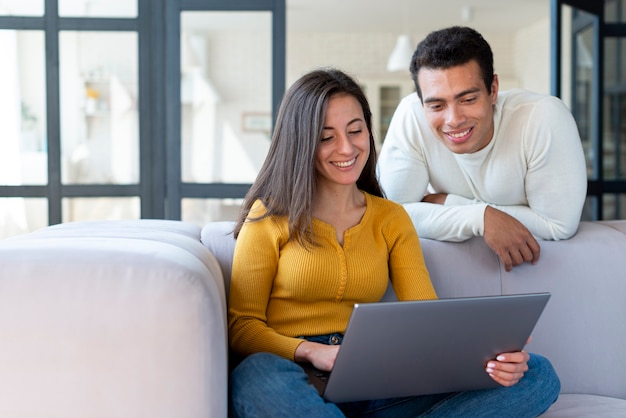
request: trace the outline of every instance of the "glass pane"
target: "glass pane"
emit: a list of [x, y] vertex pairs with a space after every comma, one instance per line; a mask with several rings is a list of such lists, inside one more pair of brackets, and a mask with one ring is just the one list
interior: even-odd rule
[[606, 16], [605, 21], [608, 23], [615, 23], [619, 20], [619, 16], [617, 13], [619, 2], [615, 0], [605, 0], [604, 11]]
[[188, 198], [182, 200], [182, 220], [193, 223], [200, 226], [203, 226], [212, 221], [236, 221], [243, 199], [194, 199]]
[[126, 184], [139, 182], [139, 143], [137, 97], [137, 34], [133, 32], [60, 32], [61, 133], [62, 163], [62, 182], [73, 184]]
[[0, 15], [25, 16], [44, 16], [44, 0], [0, 0]]
[[604, 194], [603, 197], [603, 220], [626, 219], [626, 194]]
[[[620, 58], [618, 58], [620, 71], [613, 70], [616, 74], [616, 79], [618, 83], [623, 83], [626, 79], [626, 73], [624, 69], [626, 65], [626, 39], [622, 38], [605, 38], [605, 49], [604, 53], [605, 63], [609, 61], [613, 62], [616, 59], [609, 58], [609, 55], [615, 55]], [[608, 41], [613, 41], [618, 45], [612, 50], [607, 50], [607, 45], [606, 47]]]
[[129, 18], [137, 17], [137, 0], [59, 0], [59, 15], [63, 17], [106, 17]]
[[619, 93], [607, 93], [605, 96], [605, 104], [603, 156], [603, 173], [605, 180], [621, 180], [626, 179], [626, 93]]
[[184, 182], [207, 183], [253, 183], [269, 147], [271, 123], [271, 12], [183, 12], [181, 20], [181, 98], [182, 177]]
[[100, 197], [98, 198], [66, 198], [62, 200], [63, 222], [68, 222], [94, 220], [109, 220], [140, 219], [140, 199], [137, 197]]
[[592, 76], [593, 72], [593, 30], [591, 26], [576, 34], [573, 50], [575, 58], [575, 72], [574, 76], [575, 88], [573, 92], [575, 104], [573, 111], [579, 130], [587, 161], [588, 175], [591, 178], [597, 178], [599, 168], [596, 163], [595, 146], [593, 131], [593, 80]]
[[402, 97], [401, 90], [399, 86], [384, 86], [380, 88], [380, 108], [376, 110], [380, 111], [380, 130], [378, 138], [379, 143], [383, 142], [385, 137], [394, 112]]
[[30, 232], [44, 227], [48, 224], [47, 209], [48, 211], [47, 199], [43, 198], [23, 198], [0, 198], [0, 239]]
[[604, 58], [604, 88], [610, 88], [619, 83], [621, 77], [619, 65], [622, 58], [619, 50], [622, 44], [621, 40], [614, 38], [607, 38], [604, 42], [605, 53]]
[[0, 30], [0, 48], [3, 54], [3, 61], [0, 67], [0, 115], [2, 115], [2, 132], [0, 139], [2, 150], [0, 154], [0, 185], [40, 185], [47, 184], [46, 116], [44, 33], [39, 31], [24, 31]]

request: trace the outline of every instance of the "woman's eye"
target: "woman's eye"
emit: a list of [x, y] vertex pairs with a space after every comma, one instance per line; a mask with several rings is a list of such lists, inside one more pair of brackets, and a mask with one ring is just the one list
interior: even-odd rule
[[321, 142], [330, 141], [328, 140], [332, 139], [332, 136], [328, 137], [323, 137], [321, 138]]
[[356, 135], [361, 133], [363, 131], [359, 129], [359, 130], [350, 131], [349, 134]]

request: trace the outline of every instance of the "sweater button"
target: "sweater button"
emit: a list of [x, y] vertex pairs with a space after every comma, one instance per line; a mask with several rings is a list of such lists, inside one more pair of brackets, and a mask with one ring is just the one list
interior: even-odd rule
[[338, 344], [340, 340], [338, 336], [337, 335], [333, 335], [331, 338], [331, 343], [332, 345], [336, 345]]

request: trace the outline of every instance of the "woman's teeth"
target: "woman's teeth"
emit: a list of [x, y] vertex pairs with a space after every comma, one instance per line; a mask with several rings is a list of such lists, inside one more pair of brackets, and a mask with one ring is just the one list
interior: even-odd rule
[[356, 158], [353, 158], [352, 160], [344, 162], [334, 162], [332, 163], [338, 167], [343, 168], [348, 167], [354, 164], [356, 160]]

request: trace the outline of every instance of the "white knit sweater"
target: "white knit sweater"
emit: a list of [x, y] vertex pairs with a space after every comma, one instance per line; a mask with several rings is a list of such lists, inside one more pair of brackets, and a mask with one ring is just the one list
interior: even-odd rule
[[[381, 151], [378, 168], [380, 180], [387, 197], [403, 204], [410, 215], [421, 237], [451, 241], [461, 241], [484, 233], [484, 210], [490, 205], [516, 218], [530, 230], [537, 239], [567, 239], [576, 232], [585, 198], [587, 182], [584, 154], [575, 121], [566, 106], [557, 98], [521, 90], [510, 90], [499, 94], [494, 114], [494, 136], [488, 146], [473, 154], [455, 154], [448, 150], [433, 133], [425, 118], [422, 105], [417, 94], [413, 93], [402, 100], [395, 112]], [[420, 202], [430, 184], [429, 192], [449, 194], [444, 205]]]

